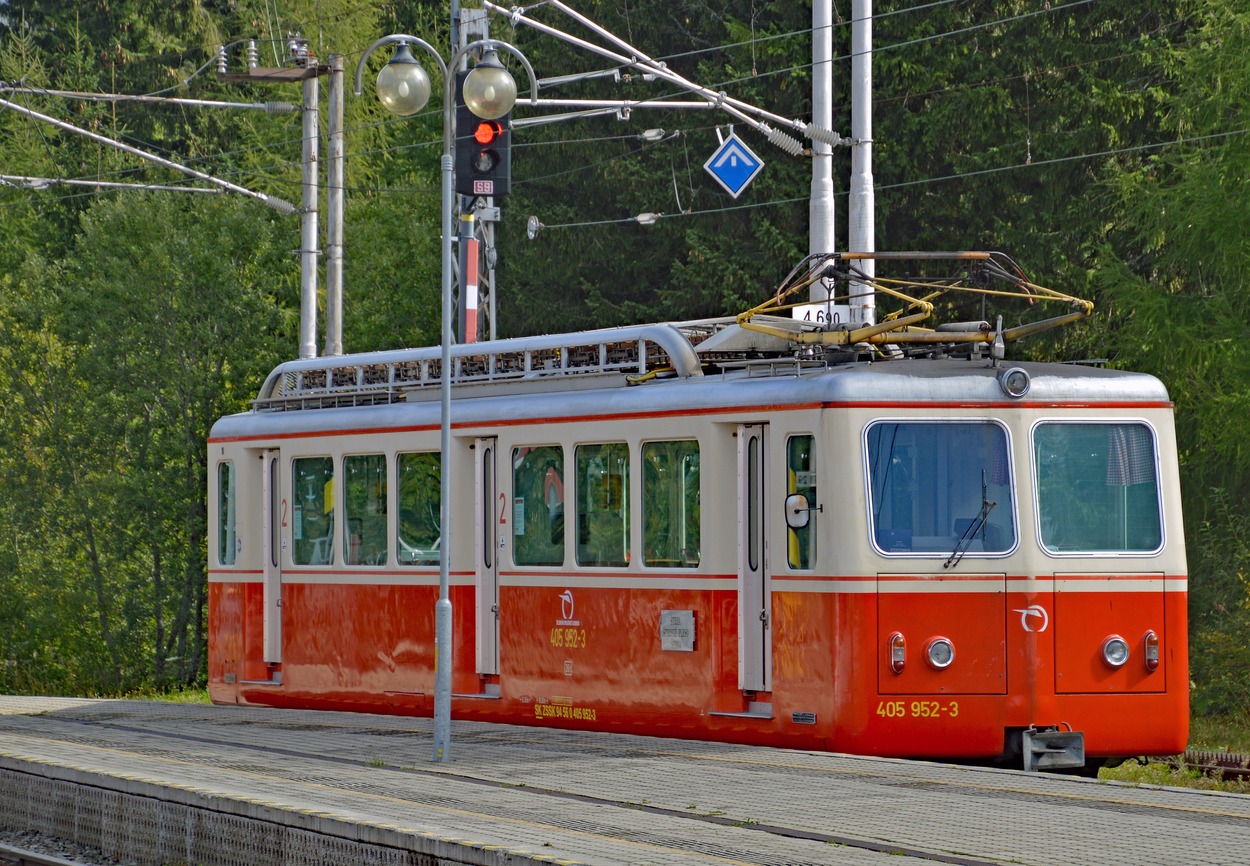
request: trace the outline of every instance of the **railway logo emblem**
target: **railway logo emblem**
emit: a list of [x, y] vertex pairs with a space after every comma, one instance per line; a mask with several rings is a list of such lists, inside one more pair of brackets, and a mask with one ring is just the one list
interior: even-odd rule
[[575, 626], [581, 624], [573, 619], [575, 611], [573, 596], [571, 590], [566, 590], [559, 596], [561, 603], [561, 609], [562, 619], [557, 622], [557, 625], [566, 626]]
[[[1049, 624], [1049, 617], [1045, 608], [1040, 605], [1035, 604], [1023, 609], [1014, 609], [1013, 612], [1021, 614], [1021, 624], [1023, 629], [1027, 632], [1040, 633], [1045, 631]], [[1037, 627], [1033, 627], [1034, 623], [1033, 618], [1040, 618], [1040, 625]]]

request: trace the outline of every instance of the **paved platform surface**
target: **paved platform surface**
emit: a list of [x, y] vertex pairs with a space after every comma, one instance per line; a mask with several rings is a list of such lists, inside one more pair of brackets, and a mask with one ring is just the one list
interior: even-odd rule
[[892, 864], [928, 861], [975, 864], [1250, 864], [1250, 796], [1118, 784], [1049, 775], [809, 752], [473, 723], [453, 723], [451, 763], [432, 763], [431, 720], [341, 713], [116, 701], [0, 697], [0, 769], [106, 786], [272, 821], [288, 821], [312, 831], [344, 833], [388, 845], [409, 843], [448, 862], [631, 864]]

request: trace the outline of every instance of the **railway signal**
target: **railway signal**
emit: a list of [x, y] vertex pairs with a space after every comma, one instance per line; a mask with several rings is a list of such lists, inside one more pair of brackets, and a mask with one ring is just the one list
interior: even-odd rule
[[489, 105], [470, 92], [467, 101], [464, 92], [464, 83], [467, 73], [457, 73], [455, 165], [455, 187], [458, 194], [469, 196], [501, 196], [510, 193], [511, 139], [511, 113], [496, 114]]

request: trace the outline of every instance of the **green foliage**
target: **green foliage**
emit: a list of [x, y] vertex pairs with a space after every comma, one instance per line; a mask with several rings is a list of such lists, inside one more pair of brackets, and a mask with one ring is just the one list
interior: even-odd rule
[[1217, 0], [1188, 8], [1186, 38], [1161, 48], [1158, 63], [1169, 86], [1161, 88], [1159, 118], [1164, 135], [1185, 141], [1134, 163], [1115, 163], [1105, 186], [1116, 198], [1100, 286], [1118, 317], [1109, 339], [1119, 363], [1155, 373], [1166, 382], [1176, 404], [1190, 545], [1194, 707], [1204, 713], [1250, 707], [1250, 528], [1243, 507], [1250, 493], [1250, 453], [1245, 440], [1244, 419], [1250, 416], [1250, 297], [1245, 289], [1250, 270], [1250, 246], [1244, 215], [1250, 211], [1250, 143], [1241, 120], [1250, 112], [1250, 86], [1244, 74], [1244, 59], [1250, 48], [1250, 11], [1239, 3]]
[[9, 659], [0, 687], [114, 692], [146, 683], [193, 682], [202, 675], [206, 581], [204, 543], [205, 438], [213, 420], [241, 407], [279, 355], [275, 347], [293, 331], [274, 301], [274, 290], [292, 281], [279, 226], [256, 222], [252, 203], [222, 197], [212, 200], [143, 195], [99, 201], [85, 213], [72, 255], [56, 266], [32, 258], [0, 307], [5, 322], [0, 341], [11, 397], [3, 428], [5, 454], [21, 457], [4, 461], [5, 488], [29, 492], [6, 509], [5, 557], [13, 568], [4, 574], [24, 603], [14, 613], [32, 625], [0, 632], [0, 658]]
[[1217, 716], [1207, 716], [1195, 717], [1191, 724], [1190, 741], [1191, 749], [1202, 751], [1223, 751], [1243, 754], [1250, 753], [1250, 712], [1227, 712]]
[[206, 705], [211, 703], [207, 687], [175, 687], [167, 690], [141, 689], [120, 696], [128, 700], [142, 700], [167, 703]]
[[1207, 490], [1201, 523], [1190, 537], [1191, 583], [1190, 605], [1192, 648], [1191, 653], [1192, 701], [1195, 712], [1203, 714], [1250, 713], [1250, 519], [1244, 508], [1234, 504], [1222, 488]]
[[[750, 199], [736, 202], [707, 178], [701, 166], [717, 145], [716, 126], [725, 127], [731, 118], [712, 112], [673, 112], [639, 109], [628, 124], [602, 119], [527, 128], [518, 133], [513, 157], [514, 187], [500, 231], [501, 282], [509, 288], [502, 316], [508, 335], [735, 313], [767, 297], [792, 261], [806, 252], [808, 160], [785, 157], [750, 128], [736, 129], [769, 165], [752, 186]], [[765, 73], [770, 65], [788, 69], [811, 48], [802, 31], [810, 25], [810, 5], [786, 3], [663, 3], [633, 17], [613, 3], [580, 3], [579, 10], [689, 78], [789, 117], [810, 112], [810, 87], [785, 74], [749, 79], [752, 68]], [[521, 28], [514, 36], [546, 76], [599, 67], [596, 61]], [[568, 98], [641, 98], [676, 92], [670, 85], [645, 83], [636, 76], [616, 87], [596, 83], [555, 87], [546, 95]], [[533, 213], [547, 226], [533, 243], [525, 241], [526, 218]], [[638, 140], [637, 134], [650, 127], [678, 134], [653, 144]], [[742, 39], [771, 37], [798, 31], [799, 35], [746, 46], [732, 45]], [[632, 219], [642, 212], [666, 215], [653, 226], [640, 226]], [[803, 202], [745, 207], [739, 206], [799, 196]]]

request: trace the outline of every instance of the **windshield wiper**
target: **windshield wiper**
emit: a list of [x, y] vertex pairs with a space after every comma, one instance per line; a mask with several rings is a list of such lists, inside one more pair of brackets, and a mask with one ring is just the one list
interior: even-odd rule
[[988, 500], [984, 472], [982, 472], [982, 504], [979, 513], [969, 524], [960, 538], [951, 554], [944, 564], [943, 568], [948, 568], [958, 563], [962, 558], [971, 542], [979, 531], [984, 527], [989, 514], [996, 505], [995, 501]]

